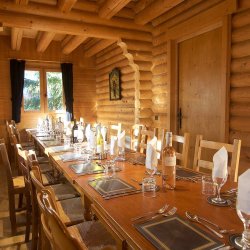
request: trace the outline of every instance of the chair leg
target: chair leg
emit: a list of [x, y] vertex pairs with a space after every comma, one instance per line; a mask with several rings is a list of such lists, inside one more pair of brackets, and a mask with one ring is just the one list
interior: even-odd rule
[[36, 250], [38, 246], [39, 236], [38, 236], [39, 234], [41, 225], [40, 220], [40, 215], [38, 210], [38, 206], [34, 204], [32, 204], [32, 245], [31, 249], [34, 250]]
[[14, 194], [10, 194], [9, 197], [9, 211], [10, 217], [11, 227], [12, 235], [16, 235], [17, 233], [16, 217], [15, 208], [15, 196]]
[[26, 227], [25, 238], [25, 242], [28, 242], [29, 240], [30, 230], [31, 222], [32, 210], [30, 198], [30, 194], [26, 194], [26, 203], [27, 201], [26, 207], [27, 205], [26, 214]]
[[18, 208], [22, 208], [23, 200], [23, 193], [20, 193], [19, 195]]

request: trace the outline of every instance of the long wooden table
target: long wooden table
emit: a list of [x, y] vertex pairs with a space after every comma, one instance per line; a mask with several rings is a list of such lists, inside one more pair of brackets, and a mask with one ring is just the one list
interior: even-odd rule
[[[189, 181], [177, 181], [176, 190], [164, 192], [160, 189], [155, 198], [144, 197], [142, 193], [106, 200], [89, 185], [87, 181], [97, 178], [103, 177], [103, 174], [97, 174], [80, 176], [74, 173], [69, 167], [69, 165], [77, 162], [69, 162], [63, 163], [57, 153], [50, 153], [50, 149], [46, 149], [54, 166], [61, 171], [62, 171], [66, 178], [71, 182], [84, 198], [85, 210], [85, 217], [90, 220], [91, 212], [91, 208], [97, 216], [105, 225], [110, 232], [121, 242], [120, 247], [129, 246], [135, 249], [156, 249], [133, 225], [131, 219], [150, 211], [156, 211], [166, 203], [170, 205], [178, 208], [177, 214], [185, 220], [185, 211], [205, 217], [221, 226], [222, 228], [231, 229], [235, 229], [235, 233], [240, 233], [244, 230], [242, 223], [238, 217], [235, 209], [228, 207], [221, 207], [210, 205], [207, 201], [207, 197], [201, 194], [201, 182], [196, 183]], [[117, 162], [122, 170], [115, 175], [139, 189], [141, 187], [131, 179], [141, 180], [145, 175], [145, 166], [135, 165], [125, 162]], [[221, 191], [226, 190], [237, 185], [228, 181]], [[161, 186], [161, 177], [156, 175], [157, 184]], [[228, 244], [228, 235], [224, 235], [223, 243]], [[45, 149], [43, 142], [36, 138], [41, 147]], [[196, 225], [206, 231], [208, 230], [197, 224]]]

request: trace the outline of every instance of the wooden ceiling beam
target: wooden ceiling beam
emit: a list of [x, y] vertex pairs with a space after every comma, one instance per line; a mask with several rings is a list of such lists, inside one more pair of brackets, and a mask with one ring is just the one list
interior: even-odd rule
[[6, 11], [0, 11], [0, 22], [2, 22], [4, 26], [11, 27], [15, 27], [27, 29], [32, 29], [40, 31], [44, 31], [53, 32], [56, 30], [57, 33], [73, 35], [85, 36], [116, 40], [120, 38], [125, 38], [146, 41], [152, 41], [152, 34], [147, 32], [139, 31], [135, 31], [121, 28], [117, 28], [100, 25], [78, 22], [71, 21], [63, 19], [51, 18], [46, 18], [39, 16], [35, 15], [19, 14], [14, 12]]
[[84, 56], [86, 57], [90, 57], [95, 55], [102, 50], [106, 48], [115, 42], [114, 40], [100, 40], [102, 41], [98, 42], [91, 47], [85, 52]]
[[39, 52], [43, 52], [47, 49], [49, 45], [52, 41], [54, 38], [56, 34], [55, 32], [42, 32], [42, 34], [41, 35], [37, 41], [37, 51]]
[[65, 13], [58, 11], [58, 6], [48, 6], [48, 5], [31, 2], [27, 5], [23, 5], [21, 6], [14, 3], [10, 1], [0, 1], [0, 10], [14, 12], [22, 14], [28, 14], [42, 16], [45, 20], [45, 17], [49, 17], [81, 22], [86, 22], [90, 24], [101, 25], [112, 27], [118, 27], [116, 28], [135, 30], [143, 31], [148, 32], [152, 32], [152, 25], [145, 25], [147, 26], [135, 24], [133, 20], [116, 17], [114, 17], [110, 20], [101, 18], [95, 13], [73, 9], [69, 13]]
[[69, 40], [67, 44], [63, 47], [63, 51], [61, 51], [65, 54], [69, 54], [74, 50], [83, 42], [87, 39], [87, 37], [79, 36], [75, 36]]
[[99, 10], [99, 16], [103, 18], [109, 19], [111, 18], [117, 13], [131, 1], [132, 0], [106, 0]]
[[59, 10], [65, 13], [68, 13], [70, 10], [71, 12], [71, 10], [77, 1], [78, 0], [58, 0], [58, 2], [57, 6]]
[[135, 20], [136, 23], [139, 24], [143, 25], [146, 24], [151, 21], [158, 16], [169, 10], [174, 7], [180, 3], [184, 1], [185, 0], [156, 0], [150, 4], [140, 12], [136, 15]]
[[13, 27], [11, 30], [11, 46], [12, 50], [18, 50], [20, 49], [23, 35], [23, 30], [19, 28]]

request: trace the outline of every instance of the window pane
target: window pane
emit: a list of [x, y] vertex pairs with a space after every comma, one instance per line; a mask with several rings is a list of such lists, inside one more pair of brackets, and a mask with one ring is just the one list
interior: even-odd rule
[[48, 109], [51, 111], [62, 110], [63, 108], [63, 94], [62, 77], [62, 73], [60, 72], [46, 72], [47, 86], [48, 107]]
[[24, 105], [24, 110], [27, 111], [39, 111], [41, 106], [40, 99], [40, 72], [38, 71], [25, 70], [24, 85], [23, 93]]

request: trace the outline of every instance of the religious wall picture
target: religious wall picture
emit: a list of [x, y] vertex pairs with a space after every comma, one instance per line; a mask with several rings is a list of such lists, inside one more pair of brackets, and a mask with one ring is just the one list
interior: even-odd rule
[[109, 75], [109, 84], [110, 100], [120, 100], [121, 98], [121, 87], [120, 74], [120, 70], [116, 68], [112, 70]]

